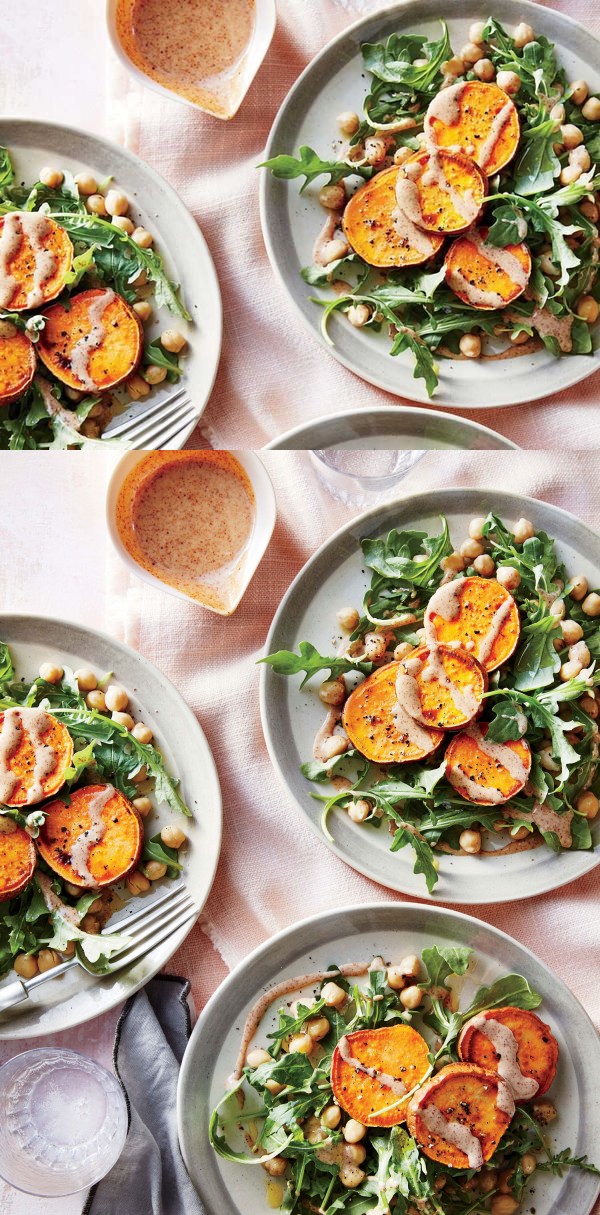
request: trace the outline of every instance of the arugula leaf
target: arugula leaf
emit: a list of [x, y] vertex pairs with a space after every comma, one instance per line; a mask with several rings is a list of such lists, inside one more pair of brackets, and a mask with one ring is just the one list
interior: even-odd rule
[[[440, 561], [452, 551], [447, 520], [441, 515], [442, 531], [438, 536], [430, 537], [424, 533], [391, 531], [385, 539], [365, 539], [360, 542], [366, 566], [384, 577], [421, 587], [429, 586], [432, 580], [441, 580], [443, 572], [440, 567]], [[426, 560], [417, 562], [416, 557], [425, 554]], [[415, 547], [418, 540], [419, 548]]]
[[177, 850], [163, 844], [160, 833], [144, 841], [143, 854], [143, 859], [145, 862], [152, 861], [156, 861], [167, 866], [167, 875], [170, 879], [176, 877], [178, 873], [182, 871], [182, 865], [179, 863]]
[[495, 703], [493, 708], [492, 719], [488, 725], [486, 737], [489, 742], [500, 743], [519, 740], [527, 731], [527, 719], [516, 700], [508, 698]]
[[388, 1215], [392, 1208], [395, 1212], [405, 1210], [404, 1206], [400, 1209], [397, 1203], [390, 1205], [398, 1196], [414, 1199], [421, 1210], [427, 1200], [435, 1197], [435, 1191], [427, 1173], [426, 1163], [415, 1141], [402, 1126], [394, 1126], [388, 1136], [372, 1135], [371, 1143], [378, 1155], [378, 1166], [374, 1189], [374, 1193], [378, 1195], [378, 1204], [370, 1209], [370, 1215]]
[[461, 1016], [463, 1023], [480, 1012], [505, 1006], [513, 1006], [521, 1009], [530, 1010], [538, 1008], [542, 1002], [542, 997], [533, 989], [525, 978], [517, 974], [510, 974], [497, 980], [489, 986], [482, 986], [476, 994], [470, 1006]]
[[177, 382], [182, 373], [179, 363], [179, 356], [176, 354], [164, 349], [159, 339], [156, 339], [145, 347], [143, 355], [143, 362], [144, 366], [153, 365], [157, 365], [167, 370], [167, 380], [172, 383]]
[[0, 146], [0, 191], [4, 191], [13, 185], [14, 181], [14, 172], [10, 155], [7, 148]]
[[335, 184], [344, 178], [355, 175], [366, 177], [371, 176], [373, 170], [369, 167], [353, 165], [345, 161], [330, 161], [322, 160], [316, 152], [308, 146], [304, 145], [299, 150], [299, 158], [286, 154], [282, 154], [260, 163], [258, 167], [267, 167], [277, 179], [288, 180], [304, 176], [305, 180], [300, 190], [301, 194], [313, 180], [322, 175], [328, 175], [328, 184]]
[[14, 671], [9, 646], [5, 643], [0, 641], [0, 683], [5, 683], [14, 679]]
[[[538, 123], [525, 129], [522, 137], [523, 143], [516, 163], [513, 187], [516, 194], [526, 196], [538, 194], [553, 188], [555, 178], [559, 176], [561, 166], [553, 146], [557, 138], [557, 123], [552, 119], [543, 116]], [[539, 115], [545, 115], [545, 111], [541, 110]]]
[[258, 660], [259, 663], [265, 663], [271, 666], [276, 673], [282, 675], [293, 675], [305, 671], [305, 677], [302, 681], [301, 688], [316, 674], [322, 671], [328, 671], [332, 679], [345, 672], [358, 671], [366, 675], [370, 674], [374, 665], [370, 662], [353, 662], [350, 658], [340, 657], [322, 656], [310, 642], [299, 642], [299, 655], [290, 651], [282, 650]]
[[553, 683], [555, 677], [561, 666], [561, 660], [554, 646], [554, 641], [563, 638], [558, 619], [551, 615], [545, 605], [541, 605], [534, 617], [521, 629], [521, 638], [514, 666], [515, 680], [514, 687], [519, 690], [528, 691], [548, 686]]
[[413, 379], [423, 378], [428, 396], [432, 397], [439, 382], [436, 365], [432, 352], [419, 334], [409, 327], [396, 324], [397, 331], [390, 352], [393, 357], [408, 349], [412, 352], [414, 359]]
[[[301, 771], [307, 780], [314, 782], [324, 782], [329, 781], [346, 762], [353, 759], [362, 758], [359, 753], [353, 747], [340, 755], [335, 756], [323, 763], [316, 760], [309, 761], [301, 765]], [[367, 760], [365, 767], [365, 774], [368, 769], [369, 765]]]
[[[439, 40], [430, 42], [418, 35], [400, 36], [392, 33], [385, 43], [370, 44], [366, 43], [361, 46], [364, 65], [370, 73], [383, 82], [404, 86], [412, 91], [426, 91], [440, 76], [443, 63], [453, 55], [446, 22], [442, 21], [442, 34]], [[414, 58], [426, 59], [427, 63], [416, 67], [413, 62]]]
[[428, 977], [427, 981], [420, 984], [421, 988], [446, 986], [446, 981], [450, 975], [465, 975], [473, 954], [473, 949], [469, 947], [459, 947], [434, 945], [422, 951], [422, 961], [426, 968]]
[[416, 875], [424, 874], [428, 892], [431, 893], [438, 881], [438, 863], [435, 859], [431, 846], [411, 824], [398, 822], [394, 814], [397, 824], [390, 849], [391, 853], [399, 851], [408, 845], [412, 848], [415, 855], [413, 871]]

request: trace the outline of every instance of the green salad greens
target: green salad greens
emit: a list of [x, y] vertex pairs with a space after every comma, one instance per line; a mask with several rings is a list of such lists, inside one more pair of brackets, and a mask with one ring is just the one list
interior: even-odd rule
[[[0, 712], [40, 707], [65, 726], [73, 742], [73, 756], [58, 797], [67, 805], [74, 791], [88, 784], [110, 784], [132, 801], [151, 791], [157, 804], [165, 803], [172, 812], [191, 815], [178, 790], [178, 782], [167, 773], [162, 756], [154, 744], [140, 742], [127, 727], [111, 717], [109, 709], [90, 709], [71, 669], [65, 668], [57, 682], [50, 682], [41, 675], [31, 681], [16, 675], [8, 644], [0, 642]], [[68, 951], [71, 941], [83, 965], [99, 974], [106, 970], [109, 957], [123, 947], [127, 938], [119, 933], [99, 933], [99, 929], [122, 904], [112, 888], [76, 890], [51, 869], [36, 849], [36, 865], [29, 883], [16, 896], [0, 902], [0, 975], [10, 969], [16, 958], [25, 955], [35, 959], [41, 950]], [[0, 804], [0, 852], [4, 840], [3, 872], [7, 882], [14, 876], [11, 872], [10, 835], [19, 828], [36, 841], [46, 819], [46, 808], [54, 798], [46, 798], [32, 804], [18, 805]], [[142, 871], [151, 861], [165, 867], [167, 877], [175, 877], [181, 869], [176, 849], [164, 845], [160, 834], [144, 841], [141, 859]], [[93, 908], [94, 931], [86, 931], [89, 908]], [[109, 674], [97, 683], [99, 691], [111, 682]], [[0, 734], [4, 726], [4, 717], [0, 722]]]
[[[410, 958], [390, 970], [382, 957], [372, 960], [363, 980], [349, 981], [334, 965], [307, 997], [306, 975], [297, 982], [294, 1004], [279, 1002], [277, 1022], [269, 1032], [265, 1015], [259, 1027], [265, 1046], [248, 1050], [210, 1120], [210, 1143], [227, 1162], [262, 1166], [276, 1181], [267, 1182], [269, 1203], [286, 1213], [332, 1215], [469, 1215], [529, 1209], [534, 1173], [550, 1173], [560, 1178], [571, 1167], [598, 1174], [586, 1156], [575, 1156], [568, 1147], [555, 1152], [543, 1128], [560, 1113], [548, 1097], [517, 1106], [492, 1156], [479, 1167], [450, 1167], [431, 1156], [412, 1130], [410, 1111], [427, 1079], [462, 1060], [459, 1035], [471, 1018], [488, 1010], [537, 1010], [543, 1000], [519, 974], [508, 974], [479, 989], [462, 1009], [456, 991], [476, 969], [477, 959], [470, 947], [431, 944], [419, 958]], [[403, 1099], [403, 1121], [393, 1126], [360, 1125], [354, 1115], [354, 1097], [368, 1083], [370, 1101], [375, 1112], [398, 1100], [384, 1082], [391, 1072], [396, 1078], [407, 1074], [406, 1046], [397, 1043], [393, 1063], [388, 1040], [384, 1059], [378, 1054], [383, 1035], [393, 1026], [409, 1026], [421, 1036], [426, 1064]], [[357, 1070], [336, 1085], [331, 1065], [340, 1066], [340, 1040], [360, 1031], [360, 1038], [350, 1039], [352, 1056], [368, 1061], [367, 1078]], [[458, 1115], [458, 1121], [476, 1133], [472, 1111], [465, 1103]], [[397, 976], [406, 963], [410, 972], [403, 987]], [[500, 1195], [511, 1195], [513, 1202], [498, 1206]], [[387, 1074], [374, 1092], [378, 1072]]]
[[[90, 210], [72, 174], [66, 169], [59, 172], [60, 184], [49, 186], [40, 181], [28, 186], [18, 181], [8, 149], [0, 146], [0, 218], [14, 212], [40, 212], [53, 220], [66, 232], [73, 247], [73, 261], [62, 292], [52, 303], [64, 304], [77, 293], [94, 288], [110, 288], [131, 306], [150, 299], [159, 308], [164, 308], [176, 318], [192, 319], [181, 299], [178, 286], [168, 278], [160, 253], [137, 242], [133, 223], [127, 220], [125, 227], [118, 226], [123, 222], [122, 208], [115, 217], [103, 209], [103, 215]], [[129, 399], [105, 392], [91, 393], [83, 387], [80, 392], [72, 390], [40, 363], [30, 387], [0, 409], [0, 449], [58, 449], [86, 447], [96, 442], [121, 402]], [[142, 395], [159, 381], [155, 368], [164, 368], [166, 380], [174, 383], [181, 374], [178, 355], [163, 348], [159, 339], [147, 339], [142, 356]], [[19, 330], [36, 345], [45, 324], [43, 305], [39, 310], [0, 308], [0, 356], [3, 342]], [[98, 186], [99, 209], [113, 188], [110, 179]], [[150, 365], [154, 374], [147, 375]]]
[[[598, 316], [600, 296], [597, 274], [598, 214], [595, 192], [600, 186], [596, 165], [600, 156], [600, 101], [589, 99], [587, 85], [570, 84], [551, 41], [534, 33], [520, 44], [491, 16], [480, 31], [480, 64], [452, 49], [445, 21], [436, 40], [417, 34], [391, 34], [385, 42], [362, 45], [363, 73], [369, 83], [361, 115], [356, 117], [350, 140], [342, 144], [338, 159], [322, 159], [311, 147], [302, 146], [297, 157], [281, 153], [264, 162], [275, 178], [302, 179], [302, 191], [319, 179], [328, 187], [347, 182], [346, 195], [322, 190], [319, 199], [333, 217], [330, 242], [301, 273], [307, 284], [330, 291], [312, 298], [323, 309], [322, 332], [329, 343], [328, 321], [333, 313], [350, 314], [352, 324], [375, 331], [388, 329], [391, 355], [411, 351], [415, 377], [423, 379], [430, 398], [438, 387], [439, 357], [475, 356], [532, 340], [542, 344], [555, 356], [592, 353], [592, 325]], [[507, 307], [472, 306], [448, 286], [444, 260], [448, 244], [424, 266], [394, 268], [395, 250], [390, 248], [390, 268], [375, 270], [350, 244], [341, 227], [345, 204], [359, 186], [407, 155], [424, 149], [423, 126], [428, 108], [447, 86], [480, 80], [505, 86], [518, 113], [521, 135], [513, 158], [492, 178], [479, 220], [486, 244], [499, 249], [525, 241], [532, 258], [527, 289]], [[459, 345], [466, 335], [474, 335], [468, 347]], [[392, 214], [384, 221], [394, 226]]]
[[[360, 611], [355, 609], [352, 633], [340, 643], [338, 654], [324, 656], [309, 642], [301, 642], [298, 653], [283, 650], [261, 659], [281, 676], [305, 675], [301, 686], [320, 673], [328, 676], [321, 688], [322, 699], [341, 715], [342, 705], [359, 681], [394, 660], [406, 660], [425, 643], [424, 617], [433, 594], [450, 581], [481, 577], [476, 566], [487, 559], [488, 583], [509, 579], [520, 622], [518, 641], [512, 655], [490, 674], [477, 723], [484, 726], [486, 744], [510, 745], [522, 739], [532, 756], [527, 782], [509, 799], [481, 789], [478, 803], [448, 780], [445, 752], [450, 735], [423, 761], [378, 764], [365, 757], [338, 723], [330, 758], [307, 757], [301, 769], [308, 781], [321, 786], [335, 780], [336, 788], [311, 794], [323, 804], [322, 826], [329, 839], [333, 810], [348, 811], [361, 830], [389, 831], [391, 852], [412, 848], [415, 873], [423, 874], [430, 893], [435, 889], [444, 852], [485, 850], [484, 841], [513, 849], [543, 843], [555, 852], [593, 848], [591, 823], [598, 813], [600, 792], [598, 710], [594, 689], [600, 684], [600, 598], [583, 577], [567, 570], [557, 554], [553, 538], [526, 522], [520, 540], [495, 513], [472, 524], [480, 539], [470, 543], [474, 559], [455, 553], [446, 519], [438, 535], [393, 529], [387, 536], [362, 540], [360, 561], [371, 577]], [[382, 710], [380, 727], [397, 736], [394, 718]]]

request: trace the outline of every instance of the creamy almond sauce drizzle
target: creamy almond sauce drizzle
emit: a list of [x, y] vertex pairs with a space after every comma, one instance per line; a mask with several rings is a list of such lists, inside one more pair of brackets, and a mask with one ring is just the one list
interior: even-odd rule
[[509, 99], [497, 114], [491, 124], [487, 137], [479, 145], [477, 154], [482, 168], [486, 168], [492, 156], [495, 146], [511, 116], [514, 108], [512, 101]]
[[414, 217], [422, 220], [422, 214], [420, 205], [418, 188], [415, 182], [401, 170], [398, 174], [395, 187], [397, 207], [392, 216], [395, 228], [404, 246], [428, 256], [433, 252], [434, 245], [431, 237], [419, 227]]
[[483, 1154], [480, 1141], [469, 1129], [466, 1125], [456, 1121], [446, 1119], [441, 1110], [435, 1104], [430, 1104], [420, 1111], [421, 1118], [428, 1130], [437, 1135], [448, 1143], [457, 1148], [467, 1157], [470, 1168], [481, 1168], [483, 1164]]
[[69, 357], [72, 372], [88, 391], [96, 391], [97, 386], [89, 373], [89, 362], [91, 354], [101, 346], [106, 335], [106, 327], [103, 320], [106, 311], [115, 298], [115, 292], [109, 289], [93, 300], [88, 307], [88, 314], [91, 324], [91, 330], [86, 334], [82, 335], [72, 349]]
[[570, 315], [563, 317], [555, 316], [545, 309], [536, 308], [529, 320], [529, 324], [536, 329], [540, 337], [549, 336], [556, 338], [560, 349], [565, 353], [570, 353], [573, 347], [572, 336], [572, 326], [574, 318]]
[[[439, 92], [430, 103], [425, 117], [424, 126], [428, 138], [435, 142], [435, 133], [433, 125], [433, 118], [447, 126], [455, 126], [461, 119], [461, 99], [467, 83], [463, 81]], [[459, 150], [458, 144], [455, 150]]]
[[327, 256], [327, 247], [334, 238], [337, 230], [339, 229], [341, 221], [341, 216], [338, 212], [330, 211], [326, 220], [313, 246], [313, 263], [317, 265], [324, 266], [328, 265], [330, 260]]
[[345, 1034], [339, 1039], [338, 1046], [341, 1058], [356, 1071], [376, 1081], [400, 1098], [407, 1093], [406, 1085], [400, 1080], [375, 1067], [368, 1066], [353, 1056], [348, 1038]]
[[[539, 1084], [534, 1078], [524, 1076], [518, 1062], [518, 1042], [511, 1029], [498, 1020], [480, 1015], [473, 1018], [470, 1024], [490, 1041], [498, 1056], [497, 1073], [505, 1082], [515, 1101], [523, 1101], [531, 1099], [538, 1092]], [[498, 1101], [498, 1108], [502, 1107]]]
[[250, 1010], [245, 1023], [235, 1068], [231, 1078], [233, 1082], [238, 1081], [242, 1074], [248, 1048], [266, 1011], [273, 1003], [291, 993], [325, 982], [338, 976], [350, 977], [361, 977], [369, 972], [369, 963], [347, 963], [336, 969], [308, 973], [284, 980], [264, 993]]
[[449, 180], [444, 170], [439, 149], [430, 137], [429, 129], [426, 133], [426, 144], [428, 152], [429, 160], [421, 179], [423, 186], [435, 186], [443, 193], [447, 195], [453, 208], [461, 218], [468, 223], [474, 221], [480, 209], [479, 205], [474, 198], [472, 189], [468, 189], [463, 192], [456, 189]]
[[78, 913], [75, 908], [65, 905], [52, 889], [51, 884], [51, 879], [38, 868], [36, 871], [36, 881], [41, 890], [47, 908], [51, 913], [55, 911], [75, 926], [79, 926], [82, 917]]
[[89, 861], [91, 848], [103, 839], [106, 829], [102, 814], [104, 808], [115, 794], [115, 790], [112, 785], [108, 785], [95, 794], [87, 803], [86, 808], [90, 818], [90, 825], [76, 839], [70, 849], [72, 867], [75, 872], [87, 885], [92, 887], [97, 884], [89, 868]]
[[337, 726], [341, 718], [341, 708], [337, 706], [332, 706], [329, 710], [325, 720], [317, 732], [313, 745], [313, 758], [321, 763], [325, 763], [330, 757], [326, 752], [323, 745], [334, 735]]
[[[530, 816], [532, 822], [540, 832], [545, 831], [555, 833], [564, 848], [569, 848], [572, 843], [571, 824], [574, 812], [570, 811], [560, 814], [549, 807], [536, 802]], [[521, 817], [527, 817], [524, 813]]]
[[425, 754], [429, 754], [435, 747], [435, 740], [430, 731], [411, 715], [399, 700], [394, 707], [393, 713], [394, 723], [399, 735], [411, 745], [416, 747]]
[[54, 252], [44, 247], [43, 241], [51, 230], [51, 224], [46, 216], [38, 212], [13, 212], [5, 215], [0, 237], [0, 306], [8, 308], [20, 285], [10, 272], [10, 268], [26, 236], [32, 250], [34, 261], [33, 283], [27, 293], [25, 306], [30, 309], [39, 306], [44, 300], [44, 285], [56, 270], [57, 262]]
[[26, 804], [34, 804], [44, 797], [44, 783], [47, 778], [56, 768], [57, 756], [55, 749], [48, 743], [43, 740], [52, 728], [52, 719], [45, 711], [39, 708], [26, 707], [5, 709], [0, 733], [0, 801], [5, 802], [13, 795], [20, 778], [13, 773], [10, 767], [10, 761], [17, 751], [21, 743], [23, 733], [27, 734], [34, 753], [34, 764], [31, 783], [27, 792]]
[[507, 617], [510, 613], [514, 602], [510, 594], [497, 609], [492, 617], [485, 636], [479, 639], [477, 647], [477, 658], [483, 665], [487, 661], [500, 634], [505, 621]]

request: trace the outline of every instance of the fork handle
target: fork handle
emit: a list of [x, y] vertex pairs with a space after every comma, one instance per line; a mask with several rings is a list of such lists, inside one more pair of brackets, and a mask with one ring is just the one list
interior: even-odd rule
[[0, 989], [0, 1012], [7, 1010], [25, 1001], [29, 998], [29, 994], [26, 988], [22, 982], [18, 980], [4, 988]]

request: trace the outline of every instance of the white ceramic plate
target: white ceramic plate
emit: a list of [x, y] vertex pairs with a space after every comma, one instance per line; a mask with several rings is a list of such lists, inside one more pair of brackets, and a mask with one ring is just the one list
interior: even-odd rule
[[417, 450], [427, 449], [474, 450], [515, 449], [516, 444], [492, 430], [472, 421], [436, 411], [412, 407], [383, 406], [321, 416], [295, 428], [266, 445], [268, 450], [319, 450], [327, 448], [355, 448]]
[[[274, 618], [265, 647], [266, 655], [282, 649], [295, 650], [302, 639], [312, 642], [323, 655], [331, 652], [332, 638], [339, 630], [334, 613], [346, 604], [360, 606], [370, 579], [361, 566], [360, 539], [382, 535], [393, 527], [422, 529], [432, 534], [439, 533], [441, 513], [448, 517], [451, 535], [458, 543], [468, 535], [468, 521], [492, 509], [510, 524], [525, 514], [538, 530], [543, 529], [556, 539], [558, 551], [570, 572], [585, 574], [594, 586], [600, 585], [600, 536], [571, 515], [549, 504], [500, 491], [457, 488], [408, 497], [380, 506], [345, 526], [326, 542], [308, 562], [291, 585]], [[329, 826], [336, 843], [330, 843], [322, 833], [319, 822], [321, 805], [311, 797], [311, 791], [324, 792], [329, 786], [314, 786], [301, 775], [300, 764], [311, 758], [314, 736], [325, 715], [318, 696], [319, 676], [300, 692], [300, 677], [281, 677], [267, 665], [261, 667], [260, 703], [263, 728], [271, 759], [292, 798], [321, 840], [352, 867], [389, 888], [418, 897], [428, 897], [422, 876], [413, 875], [411, 850], [390, 853], [388, 833], [352, 823], [345, 812], [337, 808], [329, 817]], [[546, 847], [498, 857], [441, 856], [439, 879], [432, 896], [435, 900], [466, 905], [498, 903], [539, 895], [574, 880], [600, 863], [600, 850], [554, 853]]]
[[[208, 1003], [193, 1032], [182, 1064], [178, 1094], [179, 1137], [187, 1169], [205, 1204], [207, 1215], [267, 1215], [266, 1180], [262, 1169], [226, 1162], [214, 1153], [207, 1138], [210, 1113], [224, 1093], [225, 1082], [233, 1069], [246, 1014], [263, 991], [282, 979], [337, 964], [372, 958], [378, 954], [392, 962], [434, 943], [474, 947], [478, 963], [463, 988], [463, 1007], [477, 988], [513, 971], [524, 975], [543, 998], [542, 1017], [549, 1022], [561, 1048], [558, 1075], [551, 1091], [560, 1115], [548, 1138], [555, 1152], [569, 1145], [577, 1155], [585, 1153], [597, 1163], [600, 1132], [600, 1104], [595, 1076], [600, 1065], [600, 1045], [592, 1022], [567, 987], [532, 953], [510, 937], [484, 923], [458, 913], [419, 904], [380, 904], [346, 908], [321, 914], [285, 930], [261, 946], [236, 968]], [[600, 1188], [599, 1178], [575, 1171], [562, 1179], [536, 1173], [522, 1205], [522, 1215], [534, 1209], [537, 1215], [588, 1215]], [[277, 1002], [268, 1013], [257, 1043], [277, 1024]]]
[[[158, 173], [127, 150], [93, 134], [71, 127], [24, 119], [0, 118], [0, 144], [9, 148], [18, 182], [35, 183], [42, 166], [48, 164], [78, 172], [89, 169], [100, 181], [112, 175], [116, 185], [131, 199], [133, 219], [154, 234], [156, 251], [163, 257], [168, 277], [181, 284], [182, 298], [193, 319], [191, 324], [174, 317], [165, 309], [157, 310], [153, 301], [154, 321], [145, 327], [146, 340], [153, 340], [166, 327], [175, 327], [188, 334], [189, 344], [183, 364], [184, 371], [180, 383], [188, 392], [196, 408], [196, 419], [167, 447], [183, 447], [201, 416], [209, 399], [219, 363], [222, 334], [222, 314], [220, 290], [212, 258], [199, 227], [176, 193]], [[119, 414], [119, 422], [142, 415], [148, 407], [173, 392], [173, 386], [166, 383], [153, 390], [148, 398], [131, 404]], [[110, 439], [110, 423], [103, 436]]]
[[[194, 816], [181, 822], [190, 842], [182, 858], [184, 866], [182, 876], [200, 912], [210, 890], [219, 855], [221, 835], [221, 798], [217, 772], [205, 737], [195, 717], [171, 683], [152, 664], [132, 650], [104, 634], [77, 625], [41, 617], [2, 614], [0, 618], [0, 638], [9, 644], [17, 676], [35, 677], [41, 662], [51, 659], [74, 669], [87, 665], [99, 673], [114, 672], [115, 679], [128, 690], [135, 712], [151, 726], [170, 773], [181, 780], [180, 791]], [[131, 968], [96, 980], [79, 967], [38, 987], [28, 1002], [0, 1016], [0, 1039], [9, 1040], [42, 1036], [76, 1026], [114, 1007], [138, 990], [167, 963], [190, 931], [189, 924], [173, 934]], [[167, 822], [174, 822], [174, 813], [162, 804], [145, 819], [146, 837], [156, 834]], [[111, 927], [127, 921], [127, 907], [111, 920]], [[141, 904], [139, 899], [129, 901], [129, 911], [138, 910]], [[153, 888], [158, 896], [168, 883], [160, 882]], [[0, 984], [0, 988], [13, 980], [10, 973]], [[152, 903], [152, 890], [146, 897], [148, 908]]]
[[[361, 43], [379, 41], [392, 33], [416, 32], [439, 38], [439, 17], [446, 19], [452, 43], [457, 50], [468, 41], [468, 27], [473, 20], [487, 17], [489, 12], [510, 28], [523, 20], [557, 44], [559, 56], [569, 79], [586, 78], [594, 92], [600, 87], [600, 41], [565, 15], [527, 0], [497, 0], [493, 6], [483, 6], [480, 0], [410, 0], [376, 11], [342, 32], [319, 53], [296, 82], [280, 109], [269, 136], [264, 159], [283, 153], [296, 154], [300, 145], [309, 145], [324, 156], [333, 155], [331, 146], [337, 135], [335, 116], [346, 109], [361, 113], [366, 82], [362, 75]], [[413, 379], [411, 355], [389, 356], [390, 341], [383, 329], [380, 335], [351, 328], [347, 321], [333, 314], [329, 331], [335, 346], [326, 345], [320, 333], [321, 309], [309, 301], [317, 292], [300, 278], [299, 269], [311, 263], [313, 243], [325, 216], [316, 196], [323, 179], [319, 179], [300, 196], [298, 181], [281, 181], [262, 170], [261, 211], [264, 238], [272, 265], [305, 323], [331, 354], [362, 378], [394, 394], [428, 404], [423, 381]], [[440, 359], [440, 382], [432, 404], [456, 408], [485, 409], [530, 401], [564, 389], [593, 373], [600, 366], [600, 349], [593, 356], [554, 357], [544, 350], [501, 362]]]

